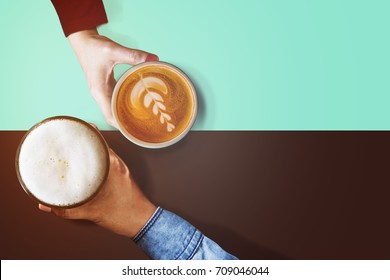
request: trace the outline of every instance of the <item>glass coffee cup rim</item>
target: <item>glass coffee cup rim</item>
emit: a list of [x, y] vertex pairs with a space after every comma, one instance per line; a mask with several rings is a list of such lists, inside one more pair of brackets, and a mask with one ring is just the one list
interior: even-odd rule
[[[119, 79], [114, 87], [111, 105], [113, 116], [120, 132], [124, 136], [133, 143], [144, 148], [149, 148], [153, 149], [164, 148], [172, 145], [178, 142], [186, 136], [186, 135], [191, 129], [195, 122], [197, 116], [198, 106], [197, 93], [195, 87], [190, 79], [185, 72], [176, 66], [170, 63], [162, 61], [146, 61], [133, 66], [124, 73]], [[192, 115], [190, 120], [186, 128], [178, 135], [172, 139], [167, 141], [157, 143], [144, 141], [139, 139], [135, 137], [129, 133], [123, 128], [118, 120], [116, 106], [116, 100], [120, 89], [124, 81], [134, 72], [146, 66], [161, 66], [166, 67], [175, 72], [185, 80], [190, 88], [191, 94], [193, 101]]]
[[[36, 202], [43, 205], [50, 207], [64, 209], [74, 208], [78, 206], [82, 205], [93, 199], [101, 190], [106, 182], [108, 177], [110, 167], [110, 163], [109, 150], [108, 145], [104, 138], [98, 129], [91, 124], [81, 119], [72, 116], [60, 115], [47, 118], [39, 122], [34, 125], [25, 133], [21, 139], [16, 152], [15, 160], [15, 164], [16, 174], [19, 182], [24, 191]], [[63, 119], [77, 122], [82, 124], [88, 127], [98, 136], [99, 140], [103, 145], [104, 152], [106, 161], [106, 166], [103, 178], [101, 183], [91, 195], [85, 199], [81, 201], [67, 205], [59, 205], [51, 204], [41, 200], [31, 193], [29, 189], [24, 182], [20, 173], [19, 166], [19, 158], [21, 149], [23, 144], [25, 140], [31, 132], [40, 126], [48, 122], [55, 120], [65, 120]]]

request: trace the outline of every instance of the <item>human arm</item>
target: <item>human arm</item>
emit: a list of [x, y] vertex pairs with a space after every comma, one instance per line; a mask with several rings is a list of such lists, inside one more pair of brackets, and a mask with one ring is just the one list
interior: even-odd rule
[[46, 212], [50, 212], [57, 216], [67, 219], [82, 219], [91, 221], [100, 226], [121, 235], [131, 238], [135, 236], [153, 214], [157, 208], [142, 192], [131, 175], [129, 170], [120, 157], [115, 154], [116, 153], [109, 148], [110, 167], [109, 174], [106, 182], [100, 191], [93, 199], [82, 205], [74, 208], [51, 208], [39, 203], [39, 209]]
[[207, 237], [195, 227], [177, 215], [160, 207], [158, 207], [155, 213], [133, 239], [134, 242], [148, 255], [153, 259], [157, 259], [194, 260], [233, 260], [237, 258], [223, 250], [219, 245]]
[[145, 61], [158, 60], [157, 56], [140, 50], [132, 49], [122, 46], [106, 37], [99, 34], [95, 28], [72, 33], [67, 37], [78, 59], [85, 74], [88, 86], [92, 95], [98, 104], [107, 122], [112, 126], [117, 127], [112, 114], [111, 107], [111, 98], [116, 82], [114, 75], [114, 66], [121, 63], [134, 65]]
[[58, 208], [51, 208], [39, 204], [39, 209], [67, 219], [82, 219], [89, 220], [113, 232], [130, 238], [148, 255], [153, 259], [235, 259], [235, 257], [227, 253], [192, 225], [175, 214], [159, 207], [157, 208], [142, 192], [132, 177], [131, 173], [125, 163], [110, 149], [110, 171], [106, 182], [101, 190], [93, 199], [78, 207], [66, 209]]
[[115, 66], [120, 63], [128, 64], [132, 65], [147, 61], [158, 60], [157, 56], [144, 51], [125, 47], [98, 33], [96, 27], [107, 22], [107, 18], [102, 0], [51, 0], [59, 17], [64, 33], [73, 49], [85, 74], [90, 91], [92, 95], [98, 104], [107, 122], [112, 126], [117, 127], [112, 114], [111, 107], [111, 99], [113, 90], [116, 83], [113, 70]]

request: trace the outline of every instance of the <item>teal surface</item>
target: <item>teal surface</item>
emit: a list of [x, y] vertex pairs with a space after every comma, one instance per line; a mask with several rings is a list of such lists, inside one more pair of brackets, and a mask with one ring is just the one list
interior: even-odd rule
[[[200, 112], [194, 130], [245, 130], [390, 129], [390, 35], [390, 0], [294, 0], [231, 0], [227, 1], [163, 0], [136, 1], [124, 0], [106, 0], [105, 4], [110, 23], [99, 28], [101, 33], [124, 45], [153, 52], [159, 55], [161, 60], [172, 63], [183, 69], [193, 80], [200, 94]], [[0, 130], [26, 129], [46, 117], [63, 114], [76, 116], [97, 124], [102, 129], [109, 129], [89, 91], [83, 73], [73, 52], [62, 32], [56, 13], [50, 1], [12, 1], [0, 0]], [[118, 78], [128, 66], [122, 66], [115, 70]]]

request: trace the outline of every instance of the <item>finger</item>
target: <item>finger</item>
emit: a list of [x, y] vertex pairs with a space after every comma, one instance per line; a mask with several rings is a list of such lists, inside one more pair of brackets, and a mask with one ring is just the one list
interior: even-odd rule
[[119, 156], [117, 155], [113, 149], [109, 148], [109, 153], [110, 157], [119, 158]]
[[40, 210], [41, 210], [48, 213], [52, 213], [56, 215], [57, 216], [67, 219], [83, 219], [85, 216], [84, 210], [83, 212], [80, 208], [68, 209], [54, 208], [50, 208], [50, 207], [40, 204], [38, 206]]
[[118, 63], [124, 63], [133, 65], [148, 61], [154, 61], [159, 60], [158, 56], [141, 50], [133, 49], [124, 47], [120, 45], [118, 45], [116, 49], [114, 51], [114, 58], [117, 64]]
[[97, 126], [93, 123], [89, 123], [91, 126], [97, 130], [99, 130]]
[[121, 164], [122, 162], [119, 156], [110, 148], [109, 149], [109, 154], [110, 162], [110, 166], [116, 166], [117, 164]]
[[39, 204], [38, 207], [40, 210], [45, 212], [50, 213], [52, 209], [49, 207], [42, 204]]
[[108, 96], [104, 94], [99, 94], [101, 95], [96, 95], [94, 96], [96, 101], [98, 104], [108, 124], [118, 129], [118, 126], [114, 118], [112, 113], [111, 102], [111, 96]]
[[126, 174], [130, 174], [130, 172], [127, 166], [123, 160], [110, 148], [109, 150], [110, 160], [110, 166], [114, 168], [115, 167], [119, 168], [120, 172]]
[[159, 59], [159, 57], [157, 55], [149, 53], [145, 60], [145, 62], [152, 61], [158, 61]]
[[59, 217], [66, 219], [87, 219], [87, 216], [84, 210], [80, 207], [76, 207], [76, 208], [65, 209], [61, 208], [52, 208], [51, 211], [54, 214]]
[[113, 70], [107, 78], [106, 83], [98, 87], [95, 91], [91, 91], [92, 95], [98, 104], [108, 124], [118, 129], [118, 126], [113, 116], [111, 106], [111, 101], [113, 90], [115, 86], [116, 82], [114, 75], [114, 74]]

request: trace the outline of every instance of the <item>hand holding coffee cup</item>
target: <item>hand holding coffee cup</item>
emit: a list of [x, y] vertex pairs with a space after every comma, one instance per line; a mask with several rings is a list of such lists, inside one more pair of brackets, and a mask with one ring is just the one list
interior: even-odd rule
[[120, 63], [134, 65], [142, 62], [158, 60], [157, 56], [142, 50], [128, 48], [117, 43], [106, 37], [99, 34], [96, 28], [74, 32], [67, 37], [76, 55], [85, 74], [90, 91], [100, 108], [105, 118], [110, 125], [116, 127], [116, 124], [111, 111], [111, 98], [116, 82], [114, 76], [114, 66]]

